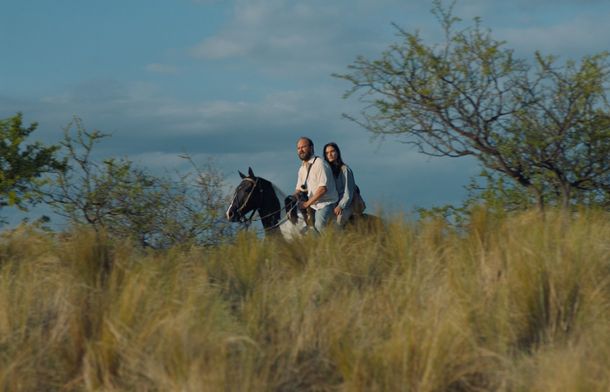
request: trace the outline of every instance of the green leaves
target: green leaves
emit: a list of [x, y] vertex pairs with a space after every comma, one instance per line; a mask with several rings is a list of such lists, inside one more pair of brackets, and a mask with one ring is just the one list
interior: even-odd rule
[[424, 154], [456, 157], [470, 155], [477, 157], [483, 166], [511, 179], [537, 197], [540, 208], [548, 202], [566, 207], [581, 200], [595, 200], [600, 204], [608, 206], [610, 201], [606, 196], [589, 198], [588, 193], [603, 195], [610, 193], [610, 139], [608, 135], [610, 112], [607, 95], [610, 84], [610, 69], [606, 52], [584, 57], [580, 62], [568, 61], [561, 64], [556, 56], [536, 54], [533, 64], [517, 58], [504, 42], [493, 38], [490, 30], [482, 28], [480, 19], [475, 18], [473, 25], [458, 30], [459, 19], [452, 16], [452, 7], [445, 9], [440, 1], [435, 1], [433, 11], [444, 33], [444, 43], [426, 44], [417, 33], [409, 33], [397, 27], [400, 41], [389, 46], [379, 59], [371, 61], [361, 57], [351, 66], [349, 74], [336, 76], [353, 84], [346, 97], [356, 96], [364, 105], [360, 119], [348, 116], [374, 134], [403, 135]]
[[27, 128], [23, 126], [23, 120], [21, 112], [14, 116], [0, 121], [0, 207], [13, 206], [23, 210], [27, 209], [27, 205], [35, 203], [37, 192], [43, 182], [41, 178], [48, 174], [64, 170], [65, 166], [56, 156], [58, 146], [46, 146], [39, 142], [27, 143], [30, 134], [36, 130], [37, 124], [33, 123]]
[[186, 155], [196, 173], [176, 173], [175, 177], [153, 175], [126, 158], [109, 157], [99, 162], [92, 158], [93, 149], [106, 135], [98, 131], [89, 131], [85, 129], [80, 119], [76, 118], [66, 127], [62, 144], [69, 169], [57, 176], [45, 196], [45, 200], [58, 214], [65, 216], [73, 225], [89, 225], [116, 238], [130, 238], [142, 246], [165, 248], [177, 245], [186, 246], [195, 243], [205, 245], [221, 241], [224, 235], [230, 233], [230, 226], [222, 217], [222, 210], [226, 205], [222, 176], [210, 165], [200, 170]]

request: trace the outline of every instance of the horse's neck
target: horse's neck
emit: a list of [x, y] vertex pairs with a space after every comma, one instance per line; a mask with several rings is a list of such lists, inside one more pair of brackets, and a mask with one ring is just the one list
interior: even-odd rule
[[259, 209], [259, 215], [264, 228], [267, 229], [272, 229], [276, 228], [281, 218], [281, 213], [282, 209], [273, 184], [269, 182], [269, 186], [265, 188], [263, 200], [263, 205]]
[[[298, 216], [298, 221], [295, 223], [291, 222], [286, 216], [286, 212], [282, 205], [280, 209], [281, 218], [279, 222], [273, 227], [279, 230], [271, 230], [271, 232], [280, 232], [283, 238], [289, 240], [297, 238], [303, 234], [307, 230], [307, 226], [305, 220], [300, 211], [297, 212]], [[280, 203], [279, 200], [285, 200], [287, 195], [274, 185], [272, 184], [275, 200], [279, 199], [277, 202], [279, 207]]]

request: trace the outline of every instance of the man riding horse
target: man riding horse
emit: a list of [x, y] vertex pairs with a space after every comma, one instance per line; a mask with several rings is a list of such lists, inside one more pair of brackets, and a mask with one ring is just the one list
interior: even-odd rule
[[314, 209], [314, 227], [317, 232], [321, 232], [325, 227], [331, 216], [333, 216], [333, 210], [338, 200], [338, 195], [333, 175], [330, 167], [324, 159], [314, 155], [314, 145], [311, 139], [304, 137], [300, 137], [297, 142], [297, 155], [302, 162], [298, 172], [298, 178], [296, 188], [294, 195], [298, 203], [298, 209], [305, 210], [309, 208]]

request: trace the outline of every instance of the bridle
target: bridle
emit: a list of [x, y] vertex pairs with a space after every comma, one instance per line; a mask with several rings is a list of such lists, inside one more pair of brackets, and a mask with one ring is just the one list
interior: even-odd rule
[[[250, 217], [246, 218], [242, 213], [242, 212], [247, 205], [254, 192], [258, 185], [259, 178], [253, 179], [249, 177], [244, 177], [243, 180], [246, 181], [251, 182], [253, 185], [241, 206], [235, 211], [238, 213], [239, 221], [247, 226], [251, 224], [253, 217], [257, 210], [257, 208], [253, 209]], [[233, 203], [237, 195], [237, 191], [233, 198]], [[262, 188], [258, 191], [263, 192]]]
[[[257, 212], [258, 208], [254, 208], [249, 217], [247, 217], [241, 213], [246, 207], [250, 199], [254, 193], [258, 186], [259, 182], [259, 177], [256, 177], [256, 179], [249, 177], [244, 177], [243, 180], [254, 184], [243, 202], [240, 207], [236, 209], [236, 213], [238, 214], [239, 218], [239, 222], [245, 225], [246, 229], [250, 226], [253, 221], [258, 220], [262, 220], [270, 216], [272, 216], [282, 211], [284, 207], [281, 207], [277, 210], [267, 214], [263, 216], [259, 216], [258, 219], [253, 219], [255, 213]], [[290, 211], [287, 211], [286, 217], [282, 219], [276, 223], [272, 226], [267, 228], [266, 230], [276, 229], [281, 224], [288, 219], [288, 213], [296, 208], [296, 204], [291, 207]], [[259, 187], [259, 192], [263, 192], [263, 188]], [[233, 203], [237, 195], [237, 191], [233, 198]]]

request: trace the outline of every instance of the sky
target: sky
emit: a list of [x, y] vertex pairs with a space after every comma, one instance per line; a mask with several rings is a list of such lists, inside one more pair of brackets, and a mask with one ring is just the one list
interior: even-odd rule
[[[427, 43], [434, 43], [442, 37], [429, 0], [111, 0], [102, 1], [62, 0], [0, 0], [0, 119], [22, 112], [26, 123], [37, 122], [40, 126], [31, 139], [56, 144], [74, 115], [79, 117], [87, 129], [96, 129], [112, 135], [96, 148], [101, 157], [126, 157], [154, 173], [184, 169], [188, 164], [178, 157], [188, 152], [198, 164], [212, 159], [232, 188], [239, 182], [238, 170], [245, 172], [251, 166], [255, 173], [270, 180], [287, 193], [294, 189], [299, 162], [295, 143], [300, 136], [312, 137], [319, 155], [325, 142], [337, 141], [370, 209], [407, 213], [417, 207], [428, 207], [461, 203], [466, 193], [464, 187], [481, 169], [469, 158], [445, 159], [428, 157], [390, 137], [379, 139], [341, 115], [358, 113], [362, 106], [358, 100], [342, 98], [351, 85], [331, 75], [344, 73], [359, 54], [372, 60], [398, 39], [393, 23], [410, 32], [419, 31]], [[610, 2], [606, 0], [458, 0], [453, 11], [467, 25], [476, 17], [520, 57], [530, 58], [535, 51], [575, 59], [610, 49]]]

